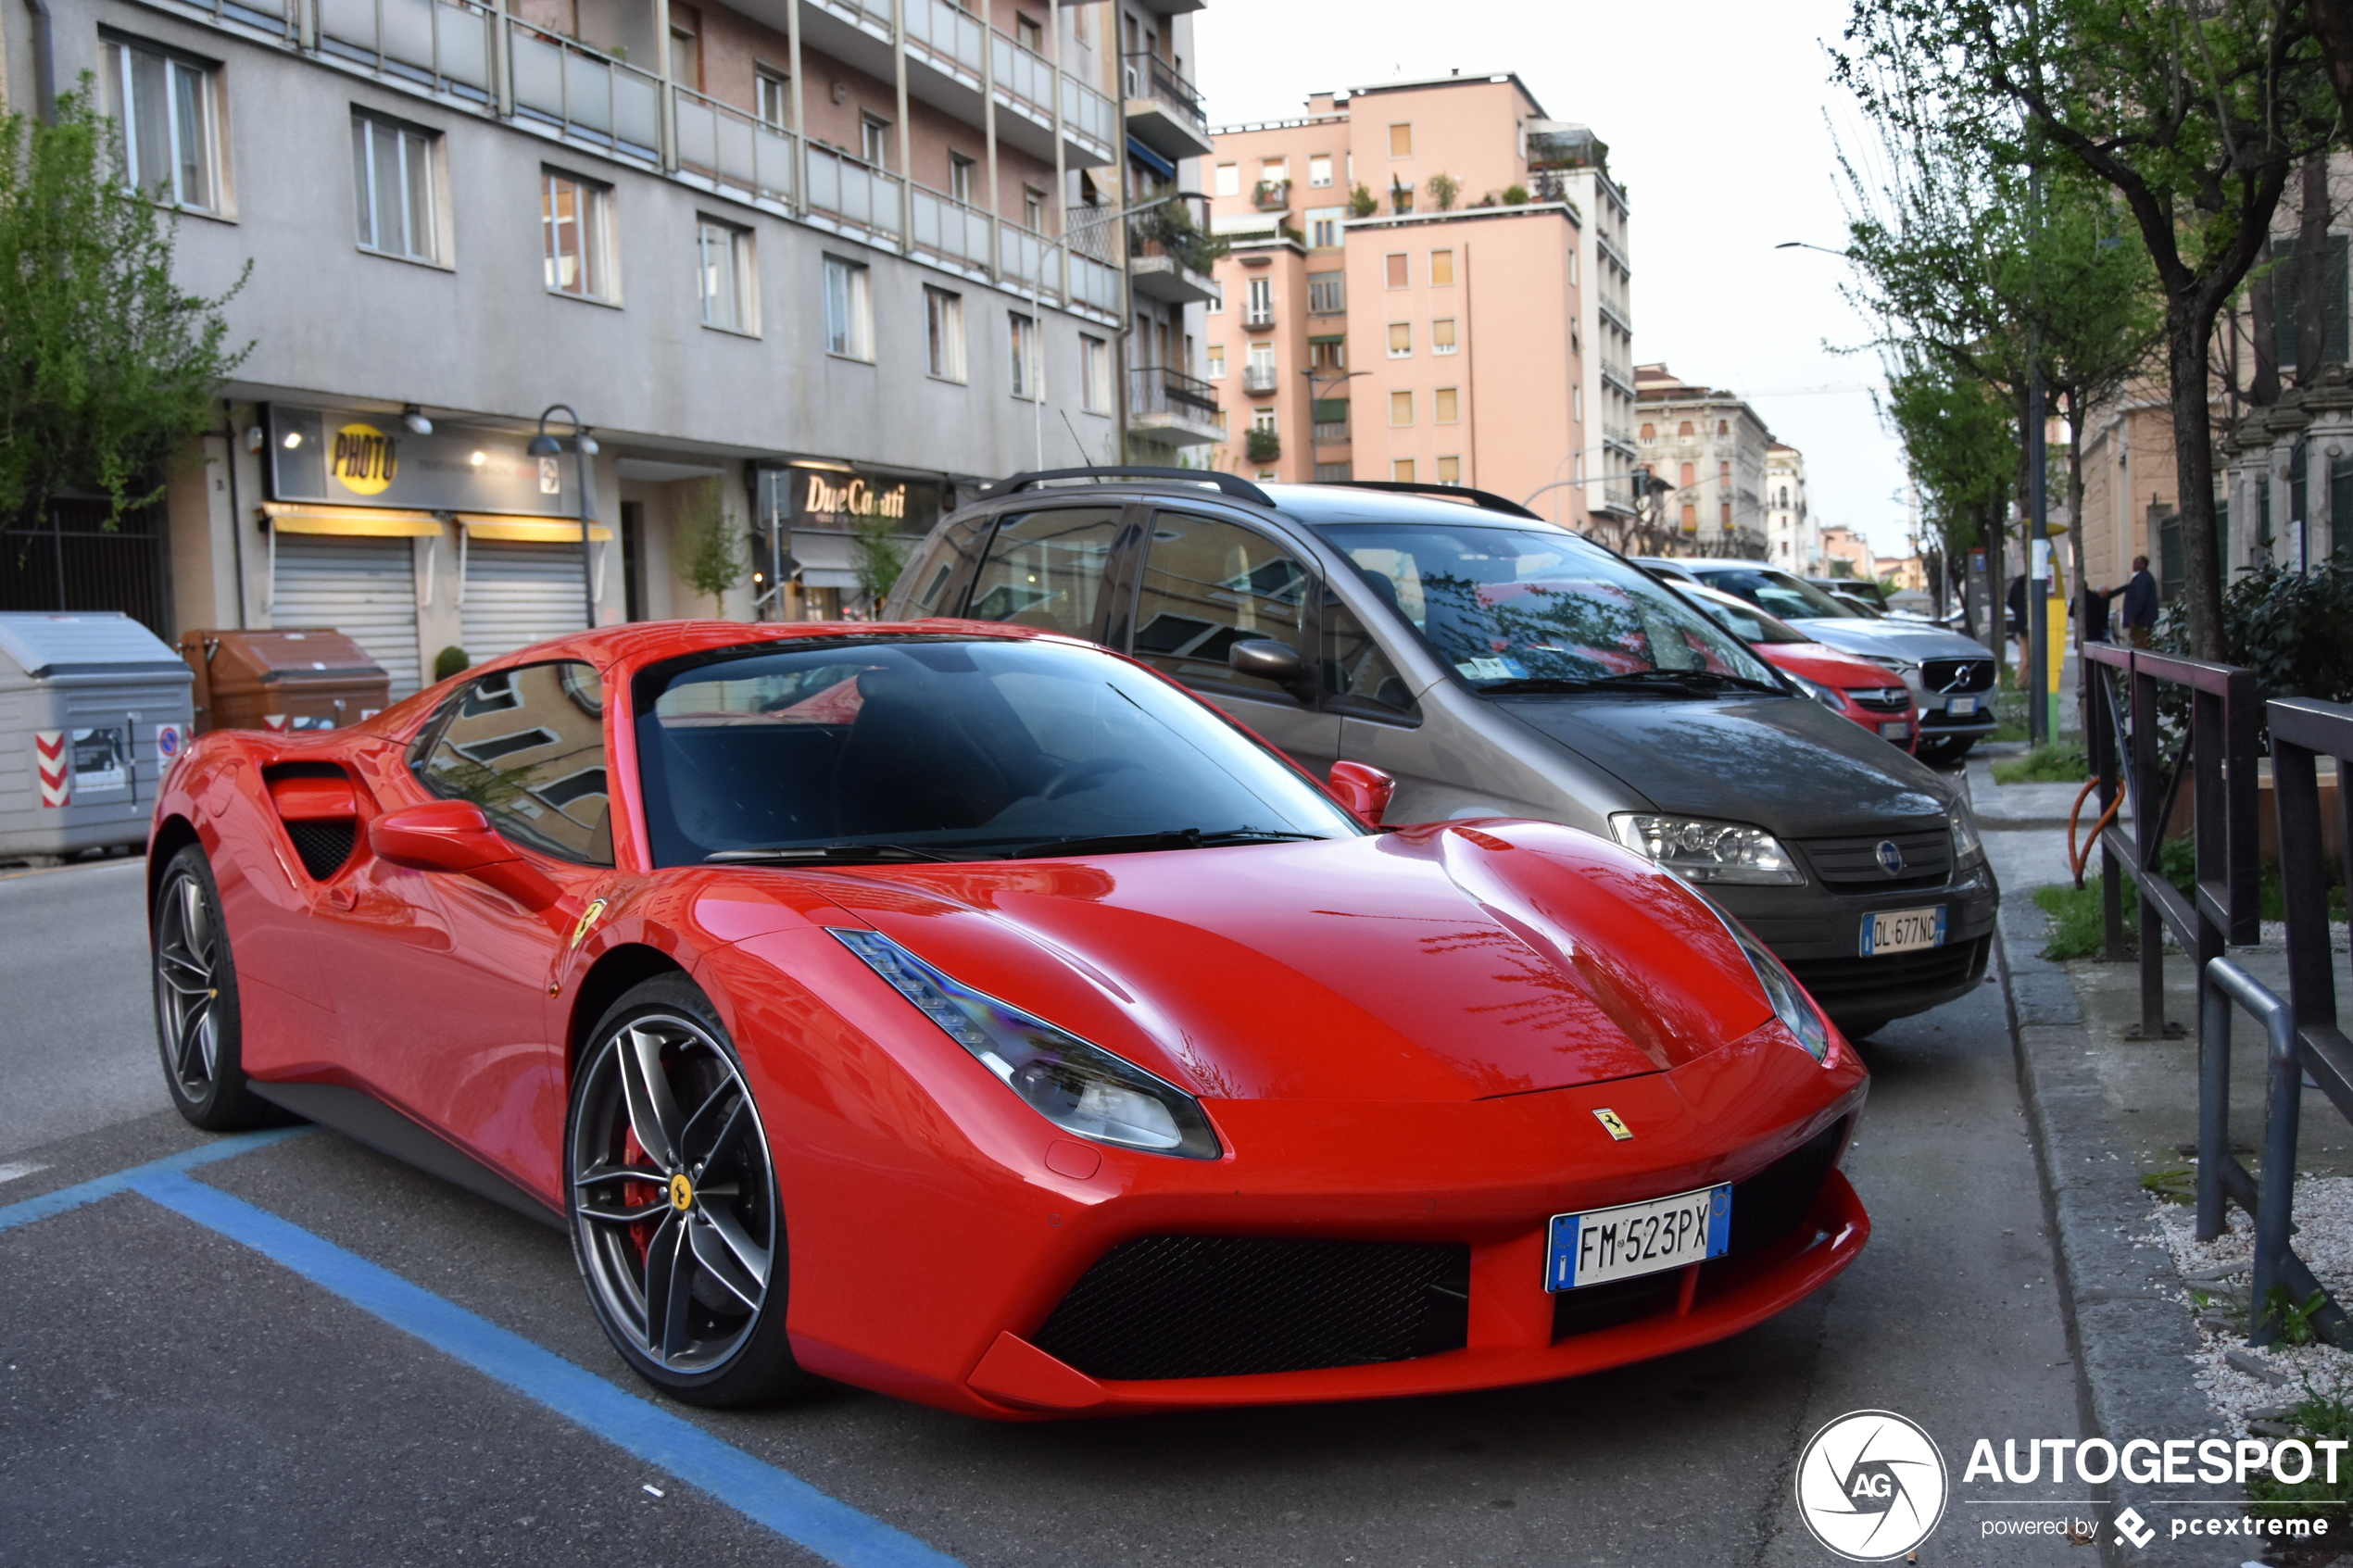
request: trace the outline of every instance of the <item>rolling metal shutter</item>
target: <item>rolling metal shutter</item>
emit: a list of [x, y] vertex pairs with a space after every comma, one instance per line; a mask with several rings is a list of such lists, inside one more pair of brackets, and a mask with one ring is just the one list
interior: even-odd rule
[[477, 663], [547, 639], [577, 633], [584, 625], [585, 588], [579, 546], [477, 539], [470, 540], [461, 620], [463, 645], [470, 659]]
[[413, 544], [409, 538], [322, 536], [285, 533], [278, 537], [271, 617], [277, 627], [331, 627], [356, 641], [390, 675], [390, 696], [395, 702], [420, 689], [420, 659]]

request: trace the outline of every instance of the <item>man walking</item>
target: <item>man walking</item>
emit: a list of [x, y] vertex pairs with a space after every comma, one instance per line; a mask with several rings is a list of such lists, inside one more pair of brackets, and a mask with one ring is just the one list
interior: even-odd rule
[[2149, 559], [2145, 554], [2133, 559], [2133, 574], [2122, 590], [2123, 601], [2121, 620], [2132, 646], [2138, 648], [2149, 648], [2158, 615], [2158, 584], [2148, 569]]

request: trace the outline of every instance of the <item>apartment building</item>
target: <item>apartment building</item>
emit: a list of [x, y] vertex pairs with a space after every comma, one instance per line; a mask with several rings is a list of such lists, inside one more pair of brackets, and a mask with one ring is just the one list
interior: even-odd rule
[[1765, 558], [1776, 567], [1802, 576], [1821, 575], [1824, 570], [1818, 525], [1812, 521], [1806, 491], [1806, 473], [1802, 452], [1782, 443], [1770, 443], [1766, 451], [1763, 507], [1767, 547]]
[[1875, 571], [1876, 557], [1868, 540], [1843, 525], [1824, 528], [1820, 533], [1825, 575], [1870, 578]]
[[1122, 367], [1126, 450], [1103, 453], [1103, 458], [1179, 467], [1202, 461], [1200, 450], [1219, 441], [1217, 389], [1203, 377], [1204, 307], [1217, 296], [1202, 207], [1180, 192], [1202, 192], [1202, 158], [1213, 149], [1203, 103], [1187, 75], [1192, 49], [1191, 16], [1202, 0], [1152, 0], [1160, 8], [1134, 0], [1118, 0], [1121, 86], [1126, 128], [1123, 191], [1127, 210], [1126, 264], [1131, 309]]
[[1777, 445], [1758, 416], [1734, 393], [1683, 382], [1661, 363], [1636, 366], [1639, 422], [1636, 436], [1644, 465], [1658, 483], [1671, 487], [1658, 496], [1660, 536], [1653, 546], [1671, 555], [1764, 559], [1768, 549], [1764, 489], [1768, 449]]
[[1508, 495], [1580, 530], [1632, 514], [1630, 265], [1625, 194], [1606, 176], [1606, 148], [1585, 128], [1554, 121], [1515, 74], [1497, 73], [1415, 80], [1314, 94], [1300, 118], [1218, 129], [1211, 159], [1213, 225], [1230, 249], [1216, 270], [1222, 298], [1208, 317], [1208, 376], [1226, 390], [1227, 432], [1218, 464], [1249, 475], [1289, 480], [1354, 478], [1465, 484]]
[[[852, 529], [876, 518], [918, 533], [986, 477], [1118, 448], [1128, 289], [1115, 208], [1131, 144], [1166, 146], [1179, 29], [1158, 33], [1139, 72], [1126, 44], [1199, 0], [521, 0], [496, 9], [466, 0], [49, 0], [46, 27], [5, 30], [7, 101], [41, 112], [87, 74], [123, 132], [129, 175], [177, 211], [179, 281], [208, 295], [252, 272], [226, 307], [233, 341], [253, 343], [208, 435], [132, 546], [86, 531], [5, 551], [8, 603], [64, 580], [69, 606], [132, 608], [156, 627], [333, 625], [350, 632], [409, 690], [449, 646], [480, 659], [598, 618], [833, 616], [858, 602]], [[747, 581], [714, 603], [680, 574], [715, 478], [724, 527], [749, 557]], [[565, 416], [559, 458], [527, 450], [545, 408], [563, 403], [594, 431], [584, 489]]]

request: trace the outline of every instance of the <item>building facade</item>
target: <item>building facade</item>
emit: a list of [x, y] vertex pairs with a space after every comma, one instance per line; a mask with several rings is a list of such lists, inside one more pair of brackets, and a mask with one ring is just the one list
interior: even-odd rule
[[1823, 574], [1819, 529], [1812, 520], [1806, 496], [1805, 465], [1801, 451], [1778, 442], [1769, 445], [1766, 454], [1764, 507], [1767, 546], [1765, 558], [1778, 568], [1803, 576]]
[[[253, 345], [198, 451], [174, 475], [157, 527], [157, 629], [325, 624], [349, 631], [409, 690], [448, 646], [477, 659], [598, 621], [719, 612], [743, 620], [832, 616], [858, 603], [859, 526], [918, 533], [985, 478], [1120, 449], [1120, 344], [1131, 332], [1118, 202], [1131, 145], [1166, 138], [1172, 89], [1149, 65], [1129, 85], [1125, 31], [1172, 19], [1149, 0], [1065, 5], [1057, 0], [523, 0], [497, 10], [461, 0], [54, 0], [46, 30], [8, 29], [5, 77], [13, 105], [43, 108], [88, 75], [124, 134], [129, 176], [177, 210], [179, 282], [228, 299], [232, 341]], [[686, 562], [714, 530], [746, 561], [745, 580], [714, 598], [694, 588]], [[528, 451], [545, 408], [563, 403], [595, 432], [585, 474], [560, 413], [560, 458]], [[1141, 50], [1174, 78], [1189, 19]], [[594, 513], [584, 565], [579, 518]]]
[[1222, 298], [1208, 316], [1207, 375], [1221, 390], [1227, 422], [1218, 464], [1247, 475], [1294, 481], [1356, 478], [1475, 486], [1505, 495], [1579, 531], [1631, 512], [1630, 441], [1608, 448], [1608, 431], [1626, 436], [1631, 401], [1628, 203], [1606, 174], [1606, 150], [1585, 128], [1553, 122], [1516, 76], [1506, 73], [1418, 80], [1314, 94], [1301, 118], [1219, 129], [1211, 158], [1213, 226], [1230, 248], [1216, 270]]
[[1823, 575], [1865, 578], [1872, 577], [1877, 558], [1868, 540], [1842, 524], [1822, 529], [1820, 534], [1823, 556]]
[[1637, 445], [1655, 482], [1667, 487], [1655, 501], [1660, 544], [1666, 554], [1747, 559], [1768, 558], [1765, 476], [1768, 449], [1777, 445], [1758, 416], [1736, 394], [1683, 382], [1661, 363], [1636, 367], [1639, 392]]
[[1192, 19], [1202, 0], [1115, 0], [1120, 39], [1119, 71], [1126, 130], [1122, 165], [1123, 198], [1135, 216], [1126, 220], [1131, 328], [1123, 341], [1122, 385], [1126, 451], [1110, 451], [1092, 460], [1126, 460], [1161, 466], [1205, 466], [1205, 451], [1219, 439], [1217, 389], [1203, 378], [1204, 307], [1217, 295], [1202, 205], [1177, 193], [1202, 191], [1201, 160], [1213, 147], [1202, 101], [1187, 75], [1192, 54]]

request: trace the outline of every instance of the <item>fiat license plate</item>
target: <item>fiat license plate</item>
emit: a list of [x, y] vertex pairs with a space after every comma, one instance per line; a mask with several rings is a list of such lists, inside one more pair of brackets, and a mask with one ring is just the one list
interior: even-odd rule
[[1946, 941], [1946, 907], [1941, 906], [1876, 912], [1865, 918], [1860, 926], [1860, 952], [1862, 956], [1882, 955], [1942, 947]]
[[1948, 700], [1948, 713], [1964, 716], [1974, 715], [1978, 709], [1978, 699], [1973, 696], [1955, 696]]
[[1723, 1253], [1728, 1248], [1732, 1189], [1726, 1184], [1684, 1194], [1587, 1212], [1554, 1215], [1550, 1222], [1546, 1286], [1555, 1292], [1679, 1268]]

